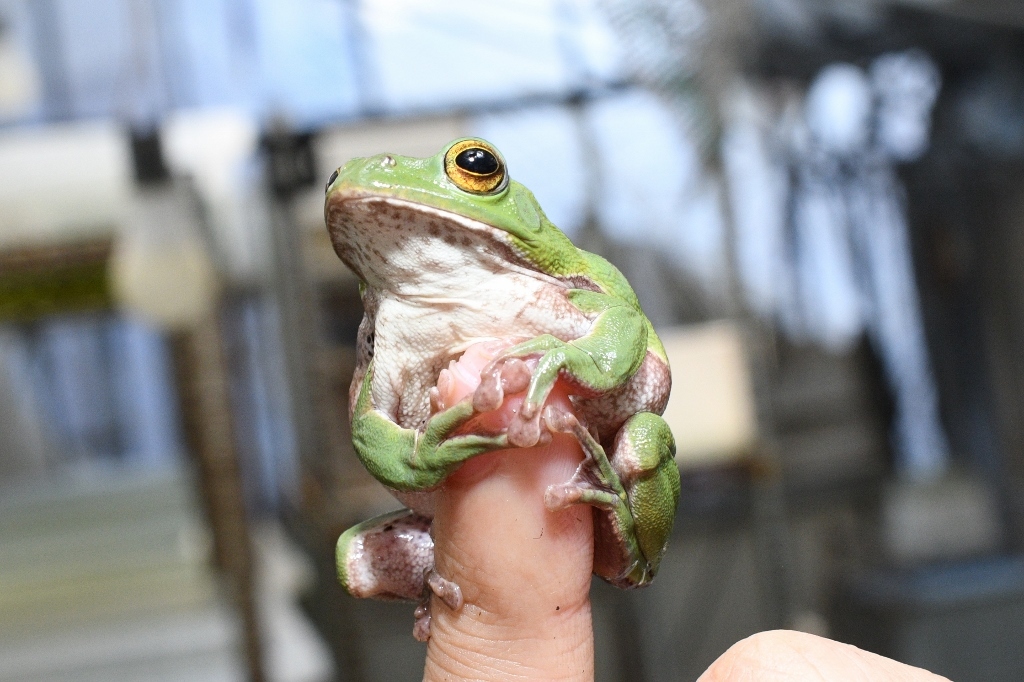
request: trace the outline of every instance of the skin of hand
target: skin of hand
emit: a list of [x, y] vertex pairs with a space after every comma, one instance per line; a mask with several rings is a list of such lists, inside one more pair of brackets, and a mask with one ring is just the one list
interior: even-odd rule
[[806, 633], [779, 630], [759, 633], [738, 642], [711, 665], [697, 682], [876, 682], [948, 682], [947, 678], [844, 644]]
[[[565, 482], [583, 456], [574, 438], [557, 433], [549, 445], [494, 452], [471, 459], [443, 485], [434, 522], [435, 558], [439, 574], [461, 586], [465, 603], [460, 612], [451, 611], [436, 596], [431, 604], [432, 622], [424, 679], [431, 682], [467, 680], [560, 680], [586, 682], [594, 680], [594, 647], [589, 593], [593, 558], [593, 528], [590, 507], [580, 505], [552, 514], [542, 504], [546, 486]], [[697, 682], [940, 682], [946, 678], [834, 641], [801, 632], [779, 630], [758, 633], [735, 644], [710, 666]], [[479, 382], [479, 372], [501, 344], [469, 349], [439, 382], [444, 405], [450, 405], [469, 394]], [[482, 418], [506, 422], [523, 397], [509, 396], [500, 411]], [[556, 389], [550, 401], [568, 408], [566, 393]]]

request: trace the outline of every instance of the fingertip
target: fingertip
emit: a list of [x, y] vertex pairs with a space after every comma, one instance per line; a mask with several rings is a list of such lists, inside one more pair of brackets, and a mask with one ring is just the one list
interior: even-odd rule
[[736, 682], [754, 679], [775, 679], [841, 682], [889, 681], [894, 682], [940, 682], [946, 678], [846, 644], [808, 633], [786, 630], [773, 630], [755, 634], [734, 644], [701, 675], [697, 682]]

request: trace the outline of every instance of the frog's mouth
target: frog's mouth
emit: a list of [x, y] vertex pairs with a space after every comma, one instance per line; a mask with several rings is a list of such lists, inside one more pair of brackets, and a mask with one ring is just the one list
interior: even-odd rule
[[474, 272], [481, 274], [515, 271], [555, 283], [555, 279], [534, 268], [516, 247], [505, 231], [462, 215], [405, 199], [363, 192], [335, 193], [326, 204], [325, 218], [334, 248], [340, 259], [364, 281], [377, 288], [410, 287], [449, 278], [443, 285], [449, 293], [455, 283], [450, 278], [472, 281]]

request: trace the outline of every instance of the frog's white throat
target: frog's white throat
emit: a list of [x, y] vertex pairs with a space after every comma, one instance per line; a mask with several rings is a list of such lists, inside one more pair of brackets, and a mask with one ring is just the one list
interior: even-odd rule
[[[548, 286], [565, 287], [564, 283], [529, 266], [528, 262], [514, 246], [507, 233], [490, 225], [458, 214], [402, 199], [377, 195], [346, 198], [332, 203], [328, 213], [328, 224], [335, 249], [343, 261], [371, 287], [406, 298], [463, 299], [484, 287], [493, 290], [495, 275], [512, 274], [538, 280]], [[512, 291], [510, 295], [527, 293]]]
[[428, 389], [435, 384], [440, 370], [471, 342], [482, 339], [551, 334], [566, 341], [581, 336], [589, 326], [587, 318], [567, 301], [567, 283], [526, 266], [502, 231], [462, 216], [396, 199], [365, 198], [332, 205], [327, 216], [337, 253], [369, 285], [363, 300], [375, 328], [373, 394], [374, 406], [406, 428], [419, 428], [429, 415]]

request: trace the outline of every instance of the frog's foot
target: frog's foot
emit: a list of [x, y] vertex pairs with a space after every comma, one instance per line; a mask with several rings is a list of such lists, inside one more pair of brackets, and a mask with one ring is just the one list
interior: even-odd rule
[[648, 582], [653, 575], [637, 541], [637, 528], [622, 479], [612, 466], [602, 446], [574, 415], [567, 411], [550, 406], [544, 409], [544, 421], [552, 432], [572, 433], [579, 442], [585, 456], [568, 482], [547, 487], [544, 498], [545, 506], [552, 511], [558, 511], [575, 504], [588, 504], [595, 508], [594, 523], [595, 540], [594, 573], [620, 587], [631, 587]]
[[490, 362], [481, 372], [481, 380], [474, 392], [473, 399], [473, 406], [479, 412], [486, 412], [496, 410], [502, 405], [505, 395], [523, 392], [528, 388], [531, 377], [531, 371], [526, 362], [517, 358], [504, 358]]
[[544, 494], [545, 506], [552, 511], [557, 511], [579, 503], [589, 504], [605, 511], [629, 511], [625, 508], [626, 493], [621, 481], [611, 465], [602, 447], [572, 412], [549, 405], [543, 412], [544, 423], [551, 432], [571, 433], [579, 441], [584, 451], [585, 457], [567, 483], [549, 486]]
[[542, 428], [541, 413], [529, 418], [522, 417], [511, 419], [506, 430], [508, 442], [512, 445], [519, 447], [531, 447], [537, 445], [545, 445], [551, 441], [551, 430]]
[[428, 572], [426, 579], [426, 583], [432, 593], [444, 602], [448, 607], [454, 611], [460, 610], [463, 605], [463, 597], [461, 589], [455, 582], [444, 579], [436, 570], [432, 569]]
[[595, 507], [595, 540], [594, 573], [614, 585], [625, 588], [646, 585], [653, 579], [665, 550], [672, 526], [679, 495], [679, 474], [674, 458], [675, 447], [670, 431], [662, 418], [654, 413], [642, 412], [631, 416], [618, 431], [609, 458], [602, 446], [571, 413], [551, 406], [545, 409], [545, 423], [552, 431], [572, 433], [581, 444], [586, 457], [566, 484], [550, 486], [545, 493], [545, 505], [554, 511], [580, 502]]
[[[473, 408], [479, 412], [489, 412], [502, 407], [506, 396], [525, 392], [529, 386], [532, 374], [529, 365], [522, 359], [512, 357], [498, 359], [490, 363], [481, 372], [481, 380], [473, 395]], [[507, 431], [508, 444], [519, 447], [528, 447], [549, 442], [551, 434], [542, 428], [540, 409], [527, 412], [525, 405], [521, 405], [517, 416], [512, 417], [508, 424]]]
[[461, 610], [463, 603], [462, 591], [457, 584], [442, 577], [434, 568], [433, 540], [430, 535], [431, 519], [409, 510], [402, 510], [366, 521], [346, 531], [339, 540], [337, 548], [337, 561], [339, 580], [353, 597], [419, 601], [415, 614], [414, 636], [422, 642], [429, 638], [431, 595], [436, 595], [446, 606], [454, 611]]
[[413, 629], [414, 638], [422, 642], [428, 641], [430, 636], [431, 614], [431, 603], [432, 595], [436, 595], [447, 606], [454, 611], [461, 610], [463, 603], [463, 599], [461, 589], [457, 584], [442, 577], [432, 568], [425, 576], [423, 596], [414, 612], [415, 623]]

